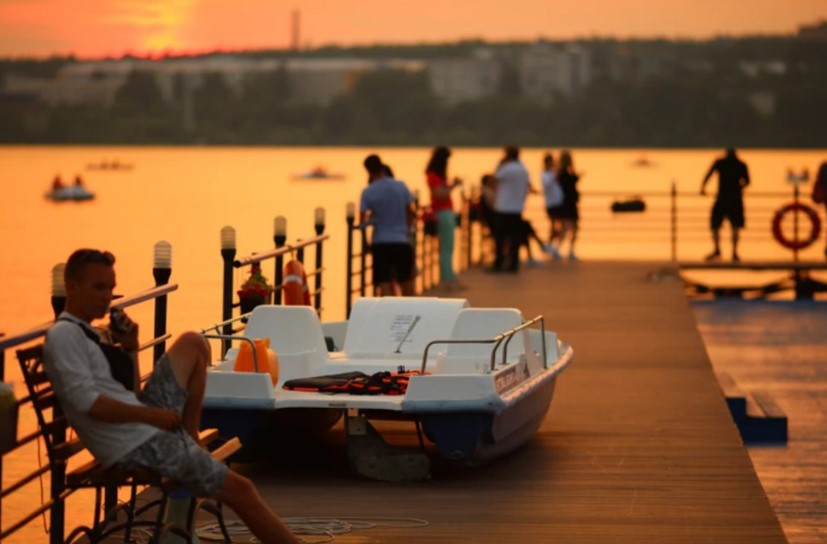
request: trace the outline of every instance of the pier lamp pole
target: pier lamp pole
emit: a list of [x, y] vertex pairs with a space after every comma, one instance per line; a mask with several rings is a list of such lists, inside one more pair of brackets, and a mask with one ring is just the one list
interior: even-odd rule
[[[223, 262], [222, 314], [222, 321], [227, 321], [232, 318], [233, 296], [233, 264], [236, 253], [236, 236], [235, 229], [230, 226], [226, 226], [221, 229], [220, 237], [221, 245], [221, 254]], [[232, 333], [232, 325], [228, 323], [223, 326], [222, 334], [230, 336]], [[223, 354], [230, 349], [230, 340], [224, 340]]]
[[[159, 241], [154, 245], [153, 262], [153, 276], [155, 280], [156, 287], [164, 285], [168, 283], [171, 275], [171, 263], [172, 251], [171, 244], [166, 241]], [[155, 298], [154, 319], [154, 337], [158, 338], [166, 334], [168, 295], [163, 295]], [[164, 355], [166, 342], [162, 341], [155, 345], [153, 349], [153, 365]]]
[[346, 272], [346, 317], [349, 317], [352, 305], [352, 284], [351, 284], [353, 268], [353, 235], [355, 216], [355, 204], [349, 201], [346, 205], [346, 221], [348, 226], [347, 233], [347, 249]]
[[[314, 287], [314, 305], [318, 315], [321, 319], [322, 302], [322, 269], [323, 247], [323, 242], [320, 241], [315, 244], [316, 250], [316, 258], [315, 267], [316, 269]], [[314, 211], [314, 227], [316, 235], [319, 236], [323, 234], [325, 230], [325, 209], [321, 207], [317, 207]]]
[[[283, 255], [277, 255], [275, 259], [275, 269], [274, 273], [275, 297], [274, 304], [282, 304], [283, 261]], [[283, 247], [286, 242], [286, 218], [283, 216], [278, 216], [274, 218], [274, 230], [273, 239], [276, 249]]]
[[59, 263], [52, 268], [52, 286], [51, 305], [56, 319], [64, 309], [66, 301], [66, 294], [64, 278], [65, 263]]

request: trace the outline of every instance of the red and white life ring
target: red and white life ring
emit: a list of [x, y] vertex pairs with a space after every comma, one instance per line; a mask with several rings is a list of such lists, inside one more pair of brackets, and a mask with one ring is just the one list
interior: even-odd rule
[[[775, 239], [783, 246], [787, 248], [796, 250], [805, 248], [811, 245], [818, 239], [821, 229], [821, 222], [818, 213], [812, 208], [804, 204], [796, 202], [788, 204], [779, 209], [775, 214], [772, 221], [772, 232]], [[805, 238], [796, 240], [786, 238], [782, 230], [781, 225], [785, 215], [790, 212], [794, 213], [803, 212], [810, 222], [810, 230], [809, 235]]]
[[285, 264], [283, 284], [284, 305], [311, 305], [310, 299], [310, 295], [307, 284], [307, 279], [302, 264], [297, 260], [292, 260]]

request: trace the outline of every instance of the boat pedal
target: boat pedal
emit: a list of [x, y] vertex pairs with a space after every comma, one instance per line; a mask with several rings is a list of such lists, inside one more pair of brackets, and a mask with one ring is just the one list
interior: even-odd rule
[[420, 451], [414, 451], [407, 448], [393, 447], [388, 444], [365, 417], [356, 417], [348, 416], [346, 427], [347, 431], [346, 448], [348, 459], [352, 469], [358, 474], [364, 477], [375, 480], [397, 482], [426, 480], [430, 478], [430, 465], [428, 457]]

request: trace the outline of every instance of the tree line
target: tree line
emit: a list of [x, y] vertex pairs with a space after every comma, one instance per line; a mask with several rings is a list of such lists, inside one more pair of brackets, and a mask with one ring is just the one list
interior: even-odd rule
[[[40, 131], [25, 131], [20, 109], [0, 104], [5, 123], [0, 125], [0, 141], [20, 143], [121, 144], [316, 145], [432, 145], [441, 142], [456, 146], [489, 146], [512, 142], [522, 146], [619, 147], [766, 147], [827, 148], [827, 109], [822, 106], [827, 86], [827, 41], [807, 41], [789, 37], [761, 37], [698, 42], [589, 40], [580, 44], [591, 51], [595, 76], [589, 85], [575, 94], [540, 103], [522, 95], [516, 81], [516, 52], [528, 44], [490, 44], [504, 65], [503, 83], [496, 93], [482, 99], [451, 105], [442, 104], [430, 89], [427, 73], [385, 69], [366, 73], [357, 80], [351, 92], [323, 105], [304, 102], [291, 93], [289, 74], [283, 70], [248, 77], [240, 94], [229, 88], [219, 74], [209, 74], [185, 101], [180, 81], [172, 101], [164, 100], [151, 72], [132, 71], [110, 108], [83, 106], [53, 107]], [[316, 57], [357, 56], [364, 58], [444, 58], [469, 54], [481, 42], [463, 42], [438, 46], [379, 46], [371, 48], [326, 48], [301, 54]], [[41, 61], [0, 61], [0, 73], [51, 74], [70, 58]], [[612, 73], [612, 61], [619, 58], [655, 61], [657, 69]], [[743, 62], [774, 63], [784, 69], [744, 72]], [[771, 112], [754, 106], [755, 94], [771, 97]], [[248, 52], [248, 56], [277, 57], [287, 52]]]

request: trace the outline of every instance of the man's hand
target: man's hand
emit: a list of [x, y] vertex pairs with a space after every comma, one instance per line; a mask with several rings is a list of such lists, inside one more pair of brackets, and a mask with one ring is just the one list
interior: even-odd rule
[[167, 431], [176, 430], [182, 426], [182, 419], [180, 415], [176, 410], [161, 408], [146, 408], [151, 411], [148, 412], [148, 416], [146, 423]]
[[138, 324], [130, 319], [124, 313], [123, 317], [125, 321], [126, 328], [126, 332], [120, 332], [115, 328], [110, 326], [110, 333], [113, 341], [120, 344], [123, 349], [127, 351], [137, 351], [139, 347], [139, 328]]

